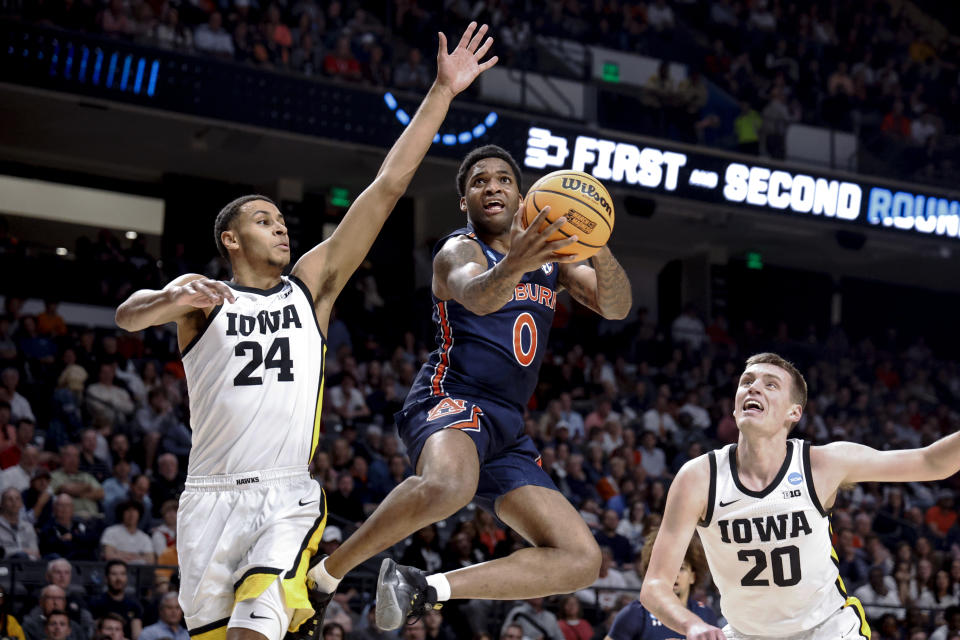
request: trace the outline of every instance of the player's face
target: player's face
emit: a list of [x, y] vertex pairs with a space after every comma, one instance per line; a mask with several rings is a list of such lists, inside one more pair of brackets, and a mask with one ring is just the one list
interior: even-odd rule
[[476, 162], [467, 173], [465, 184], [465, 194], [461, 199], [460, 206], [462, 211], [466, 212], [470, 221], [475, 228], [482, 232], [494, 235], [504, 234], [509, 231], [513, 218], [520, 205], [520, 194], [517, 188], [516, 178], [509, 164], [501, 158], [485, 158]]
[[689, 562], [684, 561], [681, 566], [679, 573], [674, 585], [673, 590], [675, 594], [685, 605], [688, 598], [692, 586], [696, 580], [696, 575]]
[[749, 366], [741, 376], [735, 398], [734, 415], [738, 428], [742, 430], [748, 429], [765, 434], [773, 434], [799, 420], [802, 410], [801, 406], [792, 400], [792, 381], [789, 372], [775, 365], [763, 363]]
[[253, 265], [264, 265], [282, 270], [290, 261], [289, 237], [283, 216], [275, 205], [261, 200], [254, 200], [244, 205], [231, 227], [230, 240], [237, 244], [231, 244], [225, 236], [224, 243], [228, 248], [239, 247], [246, 261]]

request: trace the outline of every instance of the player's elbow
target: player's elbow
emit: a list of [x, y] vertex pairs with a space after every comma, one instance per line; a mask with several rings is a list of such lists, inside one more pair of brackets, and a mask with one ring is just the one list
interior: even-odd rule
[[658, 581], [653, 579], [648, 579], [643, 581], [639, 598], [642, 605], [649, 611], [653, 612], [656, 604], [656, 598], [655, 593]]

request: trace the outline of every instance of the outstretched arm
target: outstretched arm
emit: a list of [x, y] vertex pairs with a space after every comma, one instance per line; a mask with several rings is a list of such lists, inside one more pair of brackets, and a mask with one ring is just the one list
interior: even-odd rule
[[569, 290], [574, 299], [608, 319], [617, 320], [626, 318], [632, 305], [632, 294], [629, 280], [622, 267], [607, 247], [603, 247], [597, 254], [590, 258], [590, 266], [585, 262], [561, 265], [559, 275], [559, 283]]
[[492, 38], [483, 39], [487, 29], [486, 24], [476, 31], [476, 23], [470, 23], [452, 54], [447, 52], [446, 37], [440, 32], [437, 61], [438, 69], [436, 80], [410, 123], [388, 153], [373, 183], [358, 196], [331, 237], [305, 254], [294, 267], [292, 273], [305, 282], [317, 303], [322, 299], [326, 305], [331, 305], [342, 288], [365, 257], [388, 216], [408, 186], [446, 115], [452, 99], [471, 84], [478, 75], [496, 64], [497, 57], [481, 62], [492, 44]]
[[685, 463], [678, 473], [669, 490], [662, 523], [655, 541], [649, 565], [643, 581], [640, 599], [644, 607], [666, 626], [685, 635], [690, 640], [726, 640], [722, 631], [708, 624], [687, 608], [672, 591], [687, 549], [687, 544], [692, 538], [698, 522], [705, 513], [709, 482], [709, 464], [706, 455]]
[[861, 482], [908, 482], [942, 480], [960, 471], [960, 432], [955, 432], [923, 448], [886, 451], [879, 451], [867, 446], [850, 442], [838, 442], [811, 448], [811, 461], [818, 495], [825, 506], [829, 506], [836, 491], [842, 485]]

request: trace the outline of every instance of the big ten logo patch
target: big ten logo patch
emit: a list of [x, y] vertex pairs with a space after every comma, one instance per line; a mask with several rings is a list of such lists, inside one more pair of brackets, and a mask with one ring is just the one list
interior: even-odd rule
[[466, 400], [445, 397], [427, 413], [427, 422], [440, 418], [458, 414], [466, 410]]

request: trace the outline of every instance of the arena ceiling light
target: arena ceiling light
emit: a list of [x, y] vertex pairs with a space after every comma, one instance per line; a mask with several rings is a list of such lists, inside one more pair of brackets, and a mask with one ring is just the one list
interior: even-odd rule
[[[486, 134], [487, 130], [493, 126], [498, 120], [498, 113], [490, 111], [480, 123], [467, 130], [457, 133], [436, 134], [433, 139], [433, 144], [440, 143], [449, 146], [468, 143]], [[396, 99], [391, 92], [385, 92], [384, 101], [387, 107], [392, 111], [399, 122], [405, 126], [410, 122], [411, 117], [404, 109], [400, 108]]]

